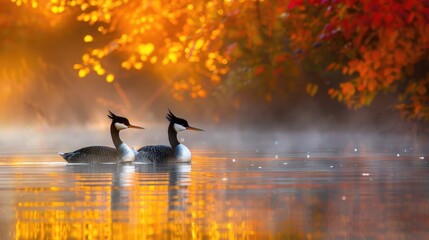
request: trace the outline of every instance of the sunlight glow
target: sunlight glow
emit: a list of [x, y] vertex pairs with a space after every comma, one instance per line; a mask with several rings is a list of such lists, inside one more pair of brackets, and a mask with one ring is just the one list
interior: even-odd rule
[[[82, 55], [82, 62], [73, 66], [80, 78], [87, 77], [92, 71], [101, 76], [110, 70], [106, 67], [107, 57], [116, 52], [123, 58], [119, 65], [124, 69], [129, 70], [133, 69], [140, 70], [149, 65], [164, 65], [186, 64], [192, 72], [184, 72], [189, 78], [182, 81], [188, 81], [192, 78], [196, 87], [183, 89], [174, 95], [179, 96], [187, 92], [191, 98], [203, 98], [207, 96], [208, 87], [212, 84], [219, 82], [221, 78], [229, 72], [229, 62], [220, 49], [221, 45], [217, 43], [221, 41], [224, 27], [223, 23], [217, 24], [219, 20], [228, 10], [232, 2], [221, 3], [217, 1], [181, 1], [175, 0], [168, 4], [161, 1], [153, 1], [149, 4], [143, 2], [124, 0], [105, 1], [61, 0], [10, 0], [18, 6], [24, 6], [28, 4], [36, 11], [47, 11], [53, 14], [58, 15], [71, 11], [78, 11], [77, 20], [95, 26], [96, 32], [87, 32], [83, 38], [83, 42], [90, 44], [104, 35], [111, 40], [104, 45], [90, 45], [90, 49]], [[107, 82], [115, 81], [113, 74], [109, 74], [105, 77]]]
[[89, 35], [85, 35], [84, 40], [84, 42], [88, 43], [93, 41], [94, 40], [93, 36]]

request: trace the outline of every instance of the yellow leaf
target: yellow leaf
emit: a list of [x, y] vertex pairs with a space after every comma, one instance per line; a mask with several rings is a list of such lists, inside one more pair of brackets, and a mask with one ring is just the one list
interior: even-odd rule
[[93, 41], [94, 40], [92, 36], [90, 35], [86, 35], [84, 38], [84, 42], [88, 43]]
[[99, 75], [103, 75], [105, 74], [105, 70], [102, 68], [100, 64], [96, 64], [98, 65], [94, 65], [93, 70]]
[[157, 62], [157, 58], [158, 57], [154, 56], [152, 58], [151, 56], [150, 62], [153, 64]]
[[142, 69], [143, 65], [143, 64], [144, 63], [138, 62], [134, 64], [135, 69], [139, 70]]
[[123, 68], [128, 70], [131, 69], [131, 64], [127, 61], [125, 61], [121, 63], [121, 65]]
[[141, 55], [146, 56], [150, 55], [153, 51], [154, 51], [155, 47], [152, 43], [147, 43], [149, 44], [139, 44], [138, 47], [138, 51]]
[[310, 83], [307, 83], [306, 88], [306, 92], [311, 96], [315, 96], [318, 90], [318, 85]]
[[78, 73], [79, 77], [81, 78], [85, 77], [88, 73], [89, 72], [88, 69], [80, 69]]
[[172, 52], [170, 52], [169, 54], [168, 52], [167, 59], [168, 59], [167, 63], [170, 62], [175, 63], [177, 62], [177, 58], [178, 58], [177, 54], [176, 54]]
[[203, 46], [204, 42], [204, 40], [202, 39], [198, 39], [195, 44], [195, 49], [199, 49]]
[[106, 81], [110, 83], [114, 81], [115, 78], [113, 74], [108, 74], [106, 77]]

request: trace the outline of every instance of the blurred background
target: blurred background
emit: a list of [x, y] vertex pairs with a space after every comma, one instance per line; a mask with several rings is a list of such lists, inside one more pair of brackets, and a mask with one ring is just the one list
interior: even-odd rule
[[[110, 123], [106, 115], [109, 110], [129, 118], [131, 123], [148, 128], [142, 132], [130, 131], [121, 134], [134, 146], [167, 142], [165, 113], [170, 109], [178, 116], [187, 119], [191, 124], [206, 130], [205, 134], [185, 133], [182, 140], [190, 139], [195, 145], [208, 148], [228, 139], [227, 144], [266, 141], [273, 143], [281, 139], [293, 142], [297, 133], [314, 133], [317, 145], [327, 141], [322, 136], [329, 135], [342, 142], [337, 134], [356, 136], [362, 134], [393, 136], [412, 142], [427, 137], [429, 75], [427, 70], [429, 41], [429, 1], [343, 1], [293, 0], [275, 1], [213, 0], [209, 1], [187, 0], [161, 1], [122, 0], [89, 1], [79, 0], [0, 0], [0, 101], [1, 147], [4, 152], [30, 148], [47, 148], [53, 150], [69, 150], [89, 143], [111, 145], [108, 127]], [[309, 138], [303, 138], [302, 143], [310, 144]]]

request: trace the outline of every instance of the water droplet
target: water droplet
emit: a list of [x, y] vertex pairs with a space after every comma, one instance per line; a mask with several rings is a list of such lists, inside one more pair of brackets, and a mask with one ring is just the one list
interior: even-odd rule
[[284, 161], [283, 165], [287, 165], [289, 163], [285, 162]]
[[280, 142], [276, 140], [274, 143], [276, 145], [280, 144], [278, 143]]
[[346, 200], [346, 196], [343, 195], [342, 198], [343, 202], [344, 201]]
[[357, 152], [359, 150], [356, 148], [354, 148], [354, 152]]
[[263, 166], [258, 166], [259, 169], [263, 168], [261, 167]]
[[371, 174], [367, 173], [362, 173], [362, 176], [369, 176]]
[[311, 155], [307, 154], [306, 158], [310, 158], [310, 156]]
[[332, 164], [330, 167], [331, 168], [333, 168]]
[[232, 159], [232, 162], [236, 162], [236, 159]]
[[279, 159], [277, 158], [280, 156], [276, 155], [274, 157], [275, 159]]
[[251, 166], [254, 166], [254, 164], [251, 164]]
[[422, 156], [419, 157], [420, 160], [424, 160], [424, 157]]
[[399, 157], [400, 157], [400, 154], [398, 152], [396, 156]]
[[221, 179], [223, 180], [221, 181], [225, 181], [229, 180], [225, 177]]

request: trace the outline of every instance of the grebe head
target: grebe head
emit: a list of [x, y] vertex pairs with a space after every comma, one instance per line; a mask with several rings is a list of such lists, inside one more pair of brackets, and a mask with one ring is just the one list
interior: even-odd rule
[[111, 120], [112, 118], [112, 122], [117, 130], [119, 131], [124, 129], [133, 128], [139, 129], [143, 129], [145, 128], [141, 127], [130, 124], [129, 120], [127, 118], [115, 115], [115, 114], [110, 111], [108, 116]]
[[176, 132], [187, 130], [201, 131], [205, 131], [204, 130], [197, 128], [189, 126], [188, 122], [184, 119], [176, 117], [169, 109], [169, 112], [166, 117], [168, 121], [173, 124], [174, 128]]

